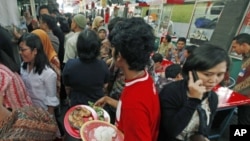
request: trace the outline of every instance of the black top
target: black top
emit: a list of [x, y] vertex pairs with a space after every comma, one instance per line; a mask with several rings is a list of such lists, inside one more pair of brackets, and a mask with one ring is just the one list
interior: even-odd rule
[[[160, 97], [161, 113], [161, 117], [160, 128], [159, 137], [158, 141], [177, 141], [176, 136], [180, 134], [185, 128], [187, 126], [193, 115], [193, 114], [197, 108], [197, 106], [201, 104], [202, 100], [194, 98], [188, 98], [187, 93], [188, 89], [186, 80], [182, 80], [180, 81], [176, 81], [164, 86], [162, 90], [159, 95]], [[209, 105], [211, 112], [210, 120], [208, 128], [210, 129], [217, 107], [218, 103], [218, 97], [216, 93], [215, 92], [211, 92], [209, 98], [208, 96]], [[209, 134], [207, 133], [204, 135], [206, 136]]]
[[63, 78], [64, 85], [67, 86], [71, 87], [71, 91], [69, 96], [71, 101], [71, 106], [82, 104], [88, 105], [88, 101], [94, 102], [105, 95], [103, 90], [104, 84], [108, 82], [109, 76], [109, 71], [107, 66], [104, 61], [100, 60], [97, 59], [89, 63], [86, 63], [82, 62], [78, 59], [69, 59], [64, 68], [62, 76]]

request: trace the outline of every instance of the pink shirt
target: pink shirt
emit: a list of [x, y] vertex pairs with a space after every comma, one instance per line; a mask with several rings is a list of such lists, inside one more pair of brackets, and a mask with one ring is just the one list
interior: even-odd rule
[[3, 103], [6, 108], [17, 109], [15, 108], [20, 108], [20, 107], [32, 105], [32, 103], [24, 84], [19, 74], [15, 73], [14, 73], [8, 68], [2, 64], [0, 64], [0, 96], [1, 94], [4, 98], [4, 99]]

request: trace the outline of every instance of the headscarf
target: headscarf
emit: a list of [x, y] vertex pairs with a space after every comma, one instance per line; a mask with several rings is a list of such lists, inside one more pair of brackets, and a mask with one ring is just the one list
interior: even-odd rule
[[97, 32], [97, 31], [99, 27], [99, 23], [102, 21], [104, 21], [103, 17], [99, 16], [96, 16], [92, 24], [92, 28]]
[[49, 61], [52, 62], [50, 61], [54, 58], [53, 57], [57, 56], [57, 54], [53, 47], [50, 39], [49, 38], [49, 37], [46, 32], [40, 29], [35, 29], [37, 30], [32, 31], [32, 33], [38, 35], [41, 40], [44, 50], [44, 51], [47, 56]]

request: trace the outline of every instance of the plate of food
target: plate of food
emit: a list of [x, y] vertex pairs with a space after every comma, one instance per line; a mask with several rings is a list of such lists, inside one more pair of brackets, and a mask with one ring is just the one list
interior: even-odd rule
[[92, 120], [87, 122], [81, 127], [80, 131], [81, 139], [84, 141], [122, 141], [124, 140], [124, 136], [122, 132], [116, 128], [117, 127], [107, 122], [99, 120]]
[[85, 105], [77, 105], [75, 106], [70, 108], [66, 113], [64, 117], [64, 125], [66, 130], [72, 137], [80, 139], [81, 138], [80, 135], [79, 131], [82, 126], [85, 122], [98, 119], [97, 113], [96, 113], [94, 109], [89, 106]]
[[109, 122], [110, 124], [110, 119], [111, 121], [110, 116], [107, 111], [103, 109], [103, 108], [98, 106], [94, 106], [94, 103], [92, 102], [88, 102], [89, 105], [96, 111], [97, 115], [98, 118], [96, 119], [103, 121]]
[[100, 107], [95, 106], [92, 108], [96, 111], [97, 115], [97, 119], [103, 121], [109, 122], [110, 124], [110, 116], [107, 111]]

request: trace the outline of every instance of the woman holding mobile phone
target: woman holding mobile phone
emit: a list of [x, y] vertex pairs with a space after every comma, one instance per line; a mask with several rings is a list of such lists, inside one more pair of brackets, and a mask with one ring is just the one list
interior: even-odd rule
[[159, 136], [159, 141], [195, 141], [191, 138], [197, 135], [199, 135], [194, 137], [199, 137], [198, 141], [207, 141], [208, 134], [217, 108], [218, 102], [218, 98], [216, 93], [211, 90], [224, 79], [224, 74], [228, 71], [230, 64], [230, 59], [227, 52], [223, 49], [219, 47], [209, 44], [204, 44], [194, 50], [194, 51], [187, 59], [183, 67], [183, 73], [184, 79], [180, 81], [177, 81], [165, 86], [160, 93], [161, 115], [161, 124]]

